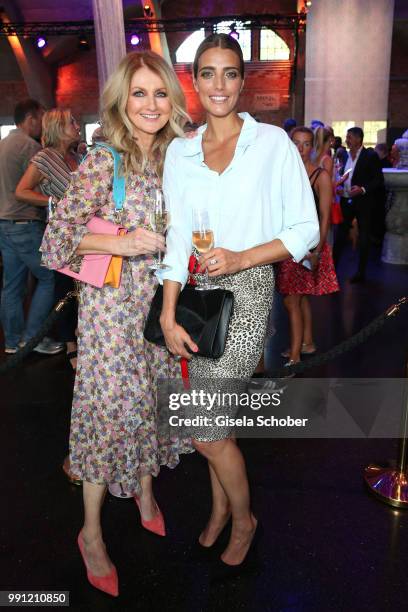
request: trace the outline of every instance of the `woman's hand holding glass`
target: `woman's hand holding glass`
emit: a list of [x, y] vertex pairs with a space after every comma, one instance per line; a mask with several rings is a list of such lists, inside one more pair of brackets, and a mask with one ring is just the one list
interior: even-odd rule
[[214, 248], [201, 256], [199, 261], [200, 267], [206, 269], [210, 277], [213, 277], [225, 274], [232, 274], [243, 270], [243, 256], [241, 252], [236, 252], [221, 248]]
[[137, 229], [118, 238], [118, 251], [117, 255], [126, 256], [152, 255], [158, 251], [162, 251], [165, 250], [165, 240], [163, 236], [159, 234], [144, 228], [137, 228]]

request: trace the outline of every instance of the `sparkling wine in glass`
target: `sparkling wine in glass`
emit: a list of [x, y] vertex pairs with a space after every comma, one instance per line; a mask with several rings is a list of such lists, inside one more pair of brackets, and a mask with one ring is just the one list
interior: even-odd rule
[[[210, 225], [208, 212], [205, 210], [193, 210], [192, 235], [192, 243], [200, 254], [208, 253], [214, 246], [214, 235]], [[204, 284], [200, 286], [196, 286], [196, 290], [209, 290], [218, 289], [220, 286], [209, 283], [208, 269], [205, 270], [205, 279]]]
[[[153, 196], [149, 212], [150, 220], [150, 225], [154, 232], [164, 235], [169, 226], [170, 220], [168, 209], [167, 211], [163, 192], [159, 189], [154, 189], [152, 194]], [[149, 267], [153, 270], [163, 269], [167, 269], [170, 267], [161, 262], [161, 251], [159, 250], [157, 258]]]

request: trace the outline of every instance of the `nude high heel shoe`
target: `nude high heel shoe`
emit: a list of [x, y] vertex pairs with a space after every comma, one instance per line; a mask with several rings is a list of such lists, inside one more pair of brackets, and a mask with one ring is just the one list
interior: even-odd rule
[[88, 566], [85, 555], [84, 550], [84, 544], [83, 540], [82, 533], [80, 532], [77, 540], [79, 549], [84, 563], [87, 571], [87, 577], [90, 584], [94, 587], [114, 597], [118, 597], [119, 593], [118, 586], [118, 578], [117, 571], [115, 566], [113, 566], [112, 570], [108, 575], [104, 576], [94, 576], [91, 572]]
[[138, 507], [140, 514], [142, 526], [147, 530], [158, 535], [163, 537], [166, 536], [166, 532], [164, 518], [162, 513], [156, 504], [157, 511], [157, 515], [152, 519], [148, 520], [143, 519], [141, 511], [140, 503], [138, 497], [134, 496], [135, 503]]

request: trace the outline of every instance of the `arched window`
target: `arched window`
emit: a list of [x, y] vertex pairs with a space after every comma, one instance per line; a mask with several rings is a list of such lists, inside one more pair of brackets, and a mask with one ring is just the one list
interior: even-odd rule
[[241, 21], [232, 22], [228, 21], [223, 21], [218, 23], [215, 29], [215, 33], [225, 33], [230, 34], [232, 27], [237, 34], [237, 39], [241, 47], [243, 54], [244, 61], [251, 61], [251, 30], [247, 29], [243, 29], [243, 22]]
[[288, 60], [290, 57], [290, 50], [288, 46], [282, 38], [272, 30], [268, 29], [262, 29], [260, 33], [260, 60]]
[[176, 63], [192, 63], [194, 59], [195, 54], [198, 47], [205, 37], [205, 32], [204, 28], [194, 32], [184, 40], [182, 44], [178, 48], [176, 52]]
[[[242, 49], [243, 53], [244, 61], [251, 61], [251, 31], [249, 30], [243, 29], [243, 22], [239, 21], [234, 22], [225, 21], [217, 23], [214, 30], [217, 33], [230, 33], [232, 26], [239, 37], [237, 39]], [[176, 52], [176, 63], [192, 63], [197, 49], [200, 44], [205, 37], [205, 31], [203, 28], [189, 35], [178, 48]]]

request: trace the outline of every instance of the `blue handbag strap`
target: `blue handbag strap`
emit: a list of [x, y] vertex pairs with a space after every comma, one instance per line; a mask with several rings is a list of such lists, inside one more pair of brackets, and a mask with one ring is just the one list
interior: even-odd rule
[[123, 208], [123, 205], [125, 200], [126, 192], [126, 180], [124, 176], [119, 174], [119, 170], [121, 162], [121, 158], [118, 152], [111, 146], [106, 143], [102, 142], [97, 142], [95, 146], [109, 150], [113, 156], [114, 164], [113, 192], [113, 198], [115, 205], [115, 210], [120, 212]]

